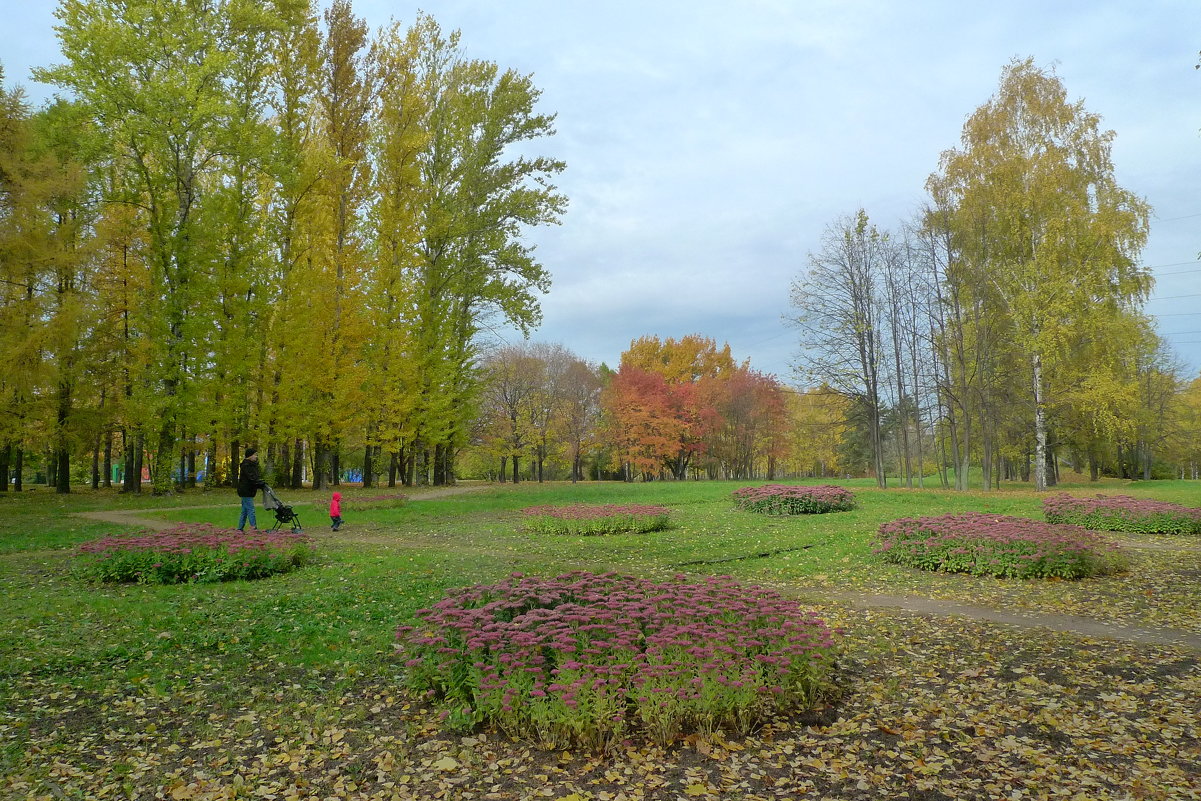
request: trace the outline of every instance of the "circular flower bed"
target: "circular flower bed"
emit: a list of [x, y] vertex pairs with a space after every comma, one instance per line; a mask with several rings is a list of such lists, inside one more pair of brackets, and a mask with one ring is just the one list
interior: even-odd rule
[[846, 488], [831, 485], [809, 486], [795, 486], [772, 484], [759, 487], [747, 487], [734, 491], [733, 495], [737, 500], [739, 509], [772, 515], [812, 514], [852, 510], [855, 506], [854, 494]]
[[662, 506], [630, 504], [626, 505], [596, 505], [576, 504], [565, 506], [542, 506], [528, 507], [520, 510], [525, 517], [525, 527], [528, 531], [545, 534], [578, 535], [598, 535], [628, 533], [639, 533], [662, 530], [669, 526], [669, 510]]
[[878, 531], [879, 546], [875, 549], [888, 562], [930, 570], [1002, 577], [1055, 577], [1071, 579], [1114, 572], [1125, 564], [1116, 546], [1094, 533], [1077, 526], [1046, 523], [1025, 518], [974, 513], [963, 513], [921, 518], [904, 518], [883, 524]]
[[1157, 534], [1201, 534], [1201, 509], [1182, 506], [1167, 502], [1121, 496], [1076, 497], [1063, 493], [1046, 498], [1043, 502], [1043, 512], [1048, 522], [1073, 524], [1092, 529]]
[[721, 729], [743, 734], [767, 714], [810, 706], [831, 688], [833, 634], [820, 618], [766, 588], [741, 586], [726, 576], [689, 584], [680, 575], [665, 583], [617, 575], [576, 572], [549, 579], [514, 575], [500, 584], [456, 589], [432, 608], [418, 611], [419, 626], [398, 628], [398, 650], [405, 656], [410, 685], [443, 701], [451, 724], [462, 728], [486, 721], [517, 737], [530, 737], [556, 747], [580, 745], [602, 749], [631, 734], [643, 734], [662, 745], [689, 731], [707, 733]]
[[242, 532], [235, 529], [221, 529], [209, 524], [183, 524], [151, 534], [109, 537], [82, 544], [75, 557], [75, 572], [85, 579], [106, 582], [135, 582], [145, 584], [172, 584], [188, 582], [213, 582], [238, 579], [255, 579], [290, 571], [310, 561], [315, 553], [310, 536], [288, 531], [258, 531]]

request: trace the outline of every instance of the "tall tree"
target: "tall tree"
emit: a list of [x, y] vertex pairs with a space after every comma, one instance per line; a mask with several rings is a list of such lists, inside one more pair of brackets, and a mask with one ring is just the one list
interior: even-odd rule
[[50, 364], [44, 357], [40, 323], [45, 318], [42, 267], [45, 261], [45, 218], [42, 192], [38, 189], [44, 170], [34, 155], [31, 113], [20, 88], [9, 89], [3, 85], [3, 74], [0, 70], [0, 458], [4, 468], [2, 477], [7, 491], [10, 470], [14, 475], [17, 490], [22, 488], [25, 449], [36, 444], [41, 421], [37, 400], [50, 378]]
[[453, 454], [465, 439], [478, 383], [475, 368], [477, 336], [488, 317], [496, 313], [526, 334], [541, 318], [534, 292], [548, 290], [550, 277], [520, 236], [528, 226], [556, 223], [567, 202], [550, 181], [566, 165], [548, 157], [512, 156], [529, 143], [553, 134], [553, 116], [534, 113], [539, 94], [530, 77], [511, 70], [501, 71], [494, 63], [464, 59], [458, 51], [459, 33], [444, 36], [434, 19], [423, 15], [417, 22], [421, 44], [418, 75], [426, 96], [428, 143], [421, 154], [422, 218], [417, 267], [414, 271], [413, 345], [416, 368], [417, 428], [411, 447], [433, 463], [433, 483], [453, 482]]
[[586, 451], [597, 443], [601, 410], [600, 401], [603, 384], [600, 372], [595, 366], [575, 357], [567, 366], [563, 376], [562, 406], [557, 423], [559, 435], [565, 446], [571, 466], [571, 479], [573, 483], [584, 478], [584, 458]]
[[714, 340], [698, 335], [687, 335], [678, 340], [668, 338], [662, 341], [657, 337], [642, 337], [632, 342], [630, 348], [622, 354], [620, 376], [626, 369], [646, 372], [661, 376], [666, 389], [662, 399], [672, 420], [670, 427], [677, 439], [675, 451], [666, 458], [666, 465], [677, 480], [684, 480], [696, 457], [707, 451], [711, 435], [719, 425], [721, 418], [716, 406], [721, 384], [729, 380], [736, 369], [728, 344], [718, 348]]
[[417, 404], [411, 310], [416, 302], [412, 277], [418, 268], [422, 193], [420, 157], [430, 138], [426, 124], [428, 95], [420, 81], [418, 63], [422, 42], [419, 27], [404, 30], [395, 22], [380, 33], [373, 55], [380, 88], [371, 143], [372, 159], [375, 165], [373, 204], [368, 217], [374, 256], [373, 273], [368, 301], [374, 334], [365, 353], [368, 367], [366, 399], [370, 407], [364, 459], [364, 482], [369, 481], [376, 459], [385, 449], [398, 461], [401, 448], [415, 436], [414, 416]]
[[677, 404], [672, 401], [672, 388], [662, 374], [623, 363], [613, 376], [602, 396], [606, 437], [613, 446], [613, 452], [624, 477], [629, 482], [638, 474], [645, 479], [654, 478], [670, 463], [679, 456], [681, 443], [688, 440], [688, 423], [677, 412]]
[[821, 251], [810, 254], [807, 273], [792, 284], [791, 300], [797, 314], [794, 320], [802, 334], [802, 374], [816, 383], [825, 382], [857, 401], [865, 414], [874, 473], [879, 487], [887, 486], [881, 423], [886, 366], [882, 349], [884, 325], [881, 297], [882, 275], [890, 248], [889, 237], [871, 224], [865, 211], [860, 209], [854, 217], [846, 217], [826, 227]]
[[154, 481], [156, 492], [169, 489], [180, 420], [192, 392], [191, 376], [195, 367], [198, 317], [192, 311], [201, 306], [207, 284], [205, 230], [196, 224], [208, 177], [215, 172], [225, 124], [232, 114], [227, 86], [231, 56], [221, 43], [230, 25], [241, 19], [229, 9], [235, 0], [214, 3], [194, 1], [164, 4], [155, 0], [63, 0], [56, 11], [58, 36], [66, 64], [34, 73], [38, 79], [72, 90], [110, 137], [114, 158], [121, 161], [124, 184], [108, 201], [135, 204], [145, 216], [152, 282], [145, 302], [155, 309], [153, 376], [159, 403]]
[[1081, 102], [1069, 103], [1059, 77], [1028, 60], [1015, 60], [1004, 69], [998, 92], [972, 115], [964, 126], [961, 150], [946, 151], [928, 185], [948, 214], [944, 218], [955, 241], [958, 264], [951, 265], [950, 281], [969, 275], [968, 291], [978, 298], [986, 296], [1005, 314], [1007, 340], [1025, 362], [1034, 450], [1035, 489], [1046, 489], [1047, 414], [1054, 399], [1047, 396], [1048, 376], [1071, 358], [1072, 335], [1083, 327], [1094, 327], [1131, 311], [1149, 292], [1151, 277], [1137, 266], [1137, 256], [1147, 236], [1148, 205], [1116, 183], [1111, 156], [1112, 131], [1101, 131], [1099, 116], [1086, 110]]

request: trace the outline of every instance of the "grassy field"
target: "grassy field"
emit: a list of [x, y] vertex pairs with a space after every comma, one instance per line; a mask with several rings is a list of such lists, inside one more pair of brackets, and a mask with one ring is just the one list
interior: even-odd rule
[[[173, 521], [234, 525], [239, 507], [229, 491], [135, 498], [100, 491], [61, 496], [42, 490], [0, 497], [0, 792], [12, 798], [355, 798], [685, 798], [772, 798], [783, 790], [833, 798], [1102, 798], [1201, 798], [1201, 751], [1196, 726], [1174, 716], [1201, 703], [1201, 667], [1195, 652], [1001, 627], [959, 618], [926, 619], [839, 604], [849, 593], [914, 595], [1039, 614], [1069, 613], [1111, 622], [1201, 633], [1201, 556], [1195, 539], [1122, 535], [1132, 560], [1124, 574], [1078, 582], [1005, 580], [930, 574], [882, 564], [871, 549], [878, 524], [900, 517], [973, 510], [1041, 518], [1040, 497], [1029, 491], [877, 490], [867, 482], [847, 481], [860, 498], [856, 511], [778, 519], [734, 510], [732, 482], [489, 486], [386, 508], [350, 510], [357, 500], [389, 492], [344, 488], [344, 528], [335, 534], [328, 529], [328, 493], [284, 492], [320, 545], [317, 565], [262, 581], [164, 587], [83, 585], [68, 574], [73, 546], [130, 528], [78, 517], [77, 512], [117, 510]], [[791, 592], [847, 630], [843, 661], [845, 697], [804, 719], [771, 722], [746, 743], [685, 742], [663, 751], [632, 744], [627, 755], [548, 754], [484, 731], [466, 738], [442, 734], [432, 710], [401, 692], [402, 670], [393, 654], [393, 631], [451, 587], [496, 580], [514, 571], [551, 575], [577, 569], [644, 575], [724, 574]], [[535, 536], [521, 531], [521, 507], [569, 502], [661, 504], [672, 508], [673, 528], [652, 534], [578, 538]], [[1064, 486], [1075, 493], [1102, 491], [1201, 505], [1197, 481]]]

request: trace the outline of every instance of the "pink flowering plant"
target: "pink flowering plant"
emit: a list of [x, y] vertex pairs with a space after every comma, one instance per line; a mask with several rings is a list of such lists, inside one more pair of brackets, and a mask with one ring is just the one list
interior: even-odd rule
[[811, 486], [795, 486], [770, 484], [758, 487], [746, 487], [732, 492], [739, 509], [770, 515], [785, 515], [812, 514], [851, 510], [855, 508], [854, 494], [846, 488], [831, 485]]
[[1182, 506], [1167, 502], [1121, 496], [1076, 497], [1063, 493], [1043, 499], [1043, 512], [1048, 522], [1074, 524], [1091, 529], [1152, 534], [1201, 534], [1201, 509]]
[[903, 518], [881, 525], [878, 531], [879, 546], [875, 549], [888, 562], [929, 570], [1017, 578], [1051, 578], [1074, 579], [1119, 571], [1126, 562], [1117, 547], [1097, 534], [1077, 526], [1046, 523], [1030, 519], [973, 512], [921, 518]]
[[670, 511], [666, 507], [651, 505], [627, 504], [623, 505], [611, 504], [596, 505], [574, 504], [573, 505], [528, 507], [521, 510], [524, 520], [524, 528], [532, 533], [580, 536], [651, 532], [666, 529], [670, 522]]
[[442, 702], [449, 724], [463, 729], [485, 721], [514, 736], [534, 739], [553, 747], [583, 746], [604, 750], [628, 737], [642, 735], [663, 746], [685, 733], [724, 730], [743, 735], [767, 715], [809, 707], [833, 689], [835, 634], [819, 618], [769, 589], [739, 585], [727, 576], [690, 584], [681, 575], [663, 583], [620, 575], [575, 572], [548, 579], [515, 574], [499, 584], [455, 589], [433, 607], [417, 612], [420, 624], [397, 629], [398, 649], [405, 659], [410, 686]]
[[290, 571], [311, 561], [315, 553], [311, 537], [289, 531], [242, 531], [205, 524], [182, 524], [151, 534], [108, 537], [82, 544], [75, 557], [75, 573], [86, 580], [117, 583], [170, 584], [259, 578]]

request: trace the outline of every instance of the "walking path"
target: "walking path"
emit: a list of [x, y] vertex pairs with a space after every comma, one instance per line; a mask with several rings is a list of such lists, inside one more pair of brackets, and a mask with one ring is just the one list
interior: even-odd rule
[[[171, 507], [130, 511], [116, 510], [108, 511], [76, 512], [76, 516], [98, 521], [160, 531], [177, 525], [178, 521], [167, 520], [146, 515], [188, 510], [219, 508], [212, 504], [206, 505]], [[467, 486], [452, 486], [404, 493], [408, 500], [417, 501], [456, 495], [474, 491], [477, 487]], [[297, 507], [313, 506], [313, 501], [301, 501], [290, 505]], [[237, 516], [237, 509], [231, 506], [233, 516]]]
[[[1171, 646], [1201, 652], [1201, 634], [1175, 629], [1127, 626], [1074, 615], [1042, 613], [1015, 613], [972, 604], [910, 596], [815, 590], [797, 587], [794, 594], [817, 601], [825, 600], [862, 609], [893, 609], [905, 613], [929, 616], [961, 617], [1027, 628], [1038, 628], [1090, 637], [1148, 644]], [[142, 511], [100, 511], [76, 513], [81, 517], [125, 525], [161, 530], [177, 524], [173, 521], [144, 516]], [[418, 501], [457, 495], [474, 491], [474, 486], [429, 489], [405, 494], [410, 501]], [[1156, 550], [1201, 551], [1201, 546], [1186, 544], [1175, 545], [1123, 541], [1123, 546]], [[184, 509], [213, 508], [209, 506], [169, 507], [154, 512], [167, 512]], [[293, 506], [310, 506], [312, 502], [300, 502]]]
[[911, 596], [816, 591], [812, 593], [799, 589], [798, 594], [817, 600], [826, 599], [858, 608], [887, 608], [920, 615], [962, 617], [1028, 628], [1043, 628], [1058, 632], [1079, 634], [1090, 637], [1121, 640], [1138, 643], [1173, 646], [1201, 652], [1201, 635], [1174, 629], [1130, 626], [1105, 622], [1083, 616], [1029, 612], [1025, 613], [1008, 612], [987, 607], [950, 601]]

